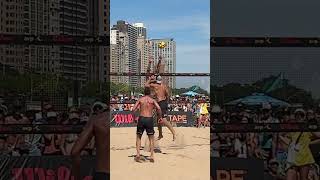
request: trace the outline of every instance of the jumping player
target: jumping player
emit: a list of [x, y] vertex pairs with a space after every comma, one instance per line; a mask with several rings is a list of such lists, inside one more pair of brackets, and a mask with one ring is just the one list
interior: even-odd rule
[[[167, 118], [168, 102], [169, 96], [168, 87], [163, 84], [162, 81], [161, 76], [157, 76], [156, 80], [156, 82], [154, 78], [156, 76], [153, 76], [149, 78], [145, 85], [145, 87], [151, 87], [155, 92], [155, 93], [157, 100], [158, 103], [161, 108], [162, 114], [162, 121], [158, 123], [159, 136], [158, 139], [159, 141], [162, 137], [163, 139], [162, 128], [162, 124], [163, 124], [168, 127], [171, 132], [173, 135], [173, 140], [175, 140], [175, 132], [171, 124], [167, 121], [166, 116]], [[152, 83], [155, 81], [156, 83]]]

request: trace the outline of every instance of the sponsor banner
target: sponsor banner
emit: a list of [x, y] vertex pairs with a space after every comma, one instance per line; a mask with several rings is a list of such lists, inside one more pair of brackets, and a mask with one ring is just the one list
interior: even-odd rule
[[320, 47], [320, 38], [315, 37], [305, 38], [278, 37], [211, 37], [211, 39], [210, 43], [211, 47]]
[[230, 158], [211, 158], [210, 166], [210, 171], [211, 179], [214, 180], [255, 180], [264, 179], [264, 161], [262, 160], [252, 159]]
[[16, 124], [3, 124], [5, 125], [0, 125], [0, 134], [48, 134], [53, 133], [60, 134], [64, 134], [81, 133], [83, 129], [84, 126], [82, 125], [57, 125], [37, 124], [26, 124], [22, 125]]
[[[209, 105], [210, 101], [198, 100], [194, 102], [190, 102], [185, 100], [180, 100], [178, 101], [168, 101], [169, 104], [181, 104], [185, 103], [183, 104], [190, 103], [188, 104], [192, 103], [190, 104], [194, 103], [198, 104], [203, 103], [208, 103], [209, 106], [210, 104]], [[122, 101], [110, 101], [110, 104], [134, 104], [137, 102], [134, 100], [126, 100]]]
[[300, 131], [307, 132], [316, 132], [320, 131], [320, 125], [318, 124], [298, 123], [249, 123], [251, 124], [245, 123], [236, 123], [234, 124], [211, 124], [211, 132], [218, 133], [226, 133], [247, 132], [302, 132]]
[[[137, 123], [139, 118], [139, 113], [134, 113], [130, 111], [113, 111], [111, 117], [111, 126], [114, 127], [132, 127], [136, 126]], [[167, 119], [168, 121], [173, 122], [177, 124], [177, 126], [192, 126], [193, 124], [193, 120], [192, 113], [190, 112], [170, 111], [166, 114], [168, 114]], [[154, 121], [156, 125], [156, 118], [154, 118]]]
[[109, 44], [109, 36], [83, 36], [61, 35], [36, 35], [38, 36], [32, 35], [28, 35], [6, 34], [0, 34], [0, 44], [7, 44], [28, 45], [69, 45], [90, 46], [108, 46]]
[[[0, 172], [0, 180], [12, 180], [10, 179], [19, 180], [73, 180], [76, 179], [72, 176], [71, 171], [72, 165], [70, 156], [32, 156], [8, 157], [0, 156], [0, 161], [1, 165]], [[91, 155], [87, 157], [82, 157], [81, 168], [81, 180], [93, 180], [94, 169], [95, 165], [95, 159]]]

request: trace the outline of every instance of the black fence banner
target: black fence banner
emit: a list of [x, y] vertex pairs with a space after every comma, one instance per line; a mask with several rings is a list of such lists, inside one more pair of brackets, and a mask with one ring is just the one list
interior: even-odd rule
[[264, 174], [264, 161], [262, 160], [252, 159], [230, 158], [211, 158], [210, 167], [211, 180], [215, 180], [263, 180]]
[[214, 133], [239, 133], [244, 132], [242, 133], [249, 132], [302, 132], [300, 131], [307, 132], [316, 132], [320, 131], [320, 125], [312, 123], [313, 124], [305, 123], [244, 123], [224, 124], [220, 124], [216, 123], [218, 124], [211, 124], [211, 132]]
[[[10, 157], [0, 156], [0, 175], [1, 173], [0, 180], [62, 180], [75, 180], [71, 173], [72, 164], [70, 156], [30, 156]], [[92, 180], [93, 178], [95, 163], [95, 158], [91, 156], [82, 157], [81, 168], [81, 180]]]
[[[130, 111], [112, 111], [111, 120], [111, 127], [132, 127], [136, 126], [137, 123], [139, 118], [139, 113], [134, 113]], [[170, 111], [166, 114], [168, 114], [167, 119], [168, 121], [173, 122], [177, 124], [177, 126], [184, 126], [188, 127], [193, 125], [193, 119], [192, 112], [171, 111]], [[154, 118], [154, 121], [156, 125], [156, 118]]]
[[58, 125], [40, 124], [4, 124], [0, 125], [0, 134], [46, 134], [53, 133], [60, 134], [64, 134], [81, 133], [83, 129], [84, 125]]
[[61, 35], [40, 35], [34, 36], [36, 35], [4, 34], [0, 34], [0, 44], [3, 44], [8, 45], [6, 44], [14, 45], [67, 45], [88, 46], [109, 46], [110, 43], [109, 36], [83, 36]]
[[320, 38], [316, 37], [307, 37], [303, 38], [293, 37], [211, 37], [210, 44], [211, 47], [320, 47]]

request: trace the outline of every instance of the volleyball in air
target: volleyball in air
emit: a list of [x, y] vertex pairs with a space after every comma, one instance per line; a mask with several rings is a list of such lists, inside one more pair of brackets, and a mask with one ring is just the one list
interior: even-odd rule
[[166, 43], [164, 42], [160, 42], [158, 45], [159, 48], [162, 49], [166, 47]]

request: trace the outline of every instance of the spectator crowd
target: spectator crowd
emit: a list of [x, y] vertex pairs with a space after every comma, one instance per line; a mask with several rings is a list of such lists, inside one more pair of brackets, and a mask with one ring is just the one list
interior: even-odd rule
[[[72, 147], [78, 136], [78, 134], [0, 134], [0, 155], [13, 156], [22, 156], [26, 155], [30, 156], [51, 155], [70, 155]], [[38, 110], [27, 110], [25, 111], [8, 109], [4, 104], [0, 105], [0, 124], [22, 125], [25, 124], [42, 124], [68, 125], [78, 124], [76, 125], [86, 124], [91, 113], [91, 109], [90, 105], [85, 106], [80, 108], [74, 107], [69, 108], [67, 112], [57, 112], [51, 104], [47, 102], [44, 102], [42, 111]], [[95, 154], [94, 141], [92, 140], [82, 153], [84, 155], [91, 155]]]
[[[70, 155], [72, 147], [78, 137], [78, 134], [0, 134], [0, 155], [13, 156], [28, 156], [55, 155]], [[2, 102], [0, 104], [0, 124], [16, 124], [20, 125], [27, 124], [45, 124], [66, 125], [68, 124], [85, 125], [89, 119], [92, 112], [92, 104], [86, 104], [79, 107], [71, 107], [66, 111], [62, 112], [56, 111], [54, 106], [49, 101], [44, 101], [42, 107], [37, 110], [24, 110], [27, 108], [22, 108], [15, 109], [8, 105], [10, 103]], [[172, 96], [169, 101], [173, 103], [169, 105], [169, 111], [190, 111], [194, 113], [195, 119], [199, 118], [200, 106], [200, 101], [208, 100], [207, 97], [186, 97]], [[140, 96], [116, 96], [112, 96], [110, 107], [111, 111], [122, 111], [131, 110], [134, 104], [133, 104]], [[95, 155], [94, 141], [92, 140], [82, 153], [84, 155]], [[116, 102], [122, 104], [111, 104]]]
[[[319, 180], [320, 150], [320, 132], [282, 132], [275, 133], [267, 132], [253, 133], [248, 131], [248, 133], [211, 133], [211, 156], [219, 158], [235, 157], [240, 158], [256, 158], [264, 160], [265, 164], [265, 170], [266, 176], [270, 179], [289, 179], [298, 180], [297, 177], [302, 180]], [[320, 124], [320, 108], [286, 107], [287, 108], [277, 107], [272, 107], [271, 104], [266, 103], [261, 106], [250, 107], [239, 104], [238, 106], [222, 108], [216, 105], [211, 108], [211, 114], [212, 128], [215, 124], [246, 123], [303, 123]]]

